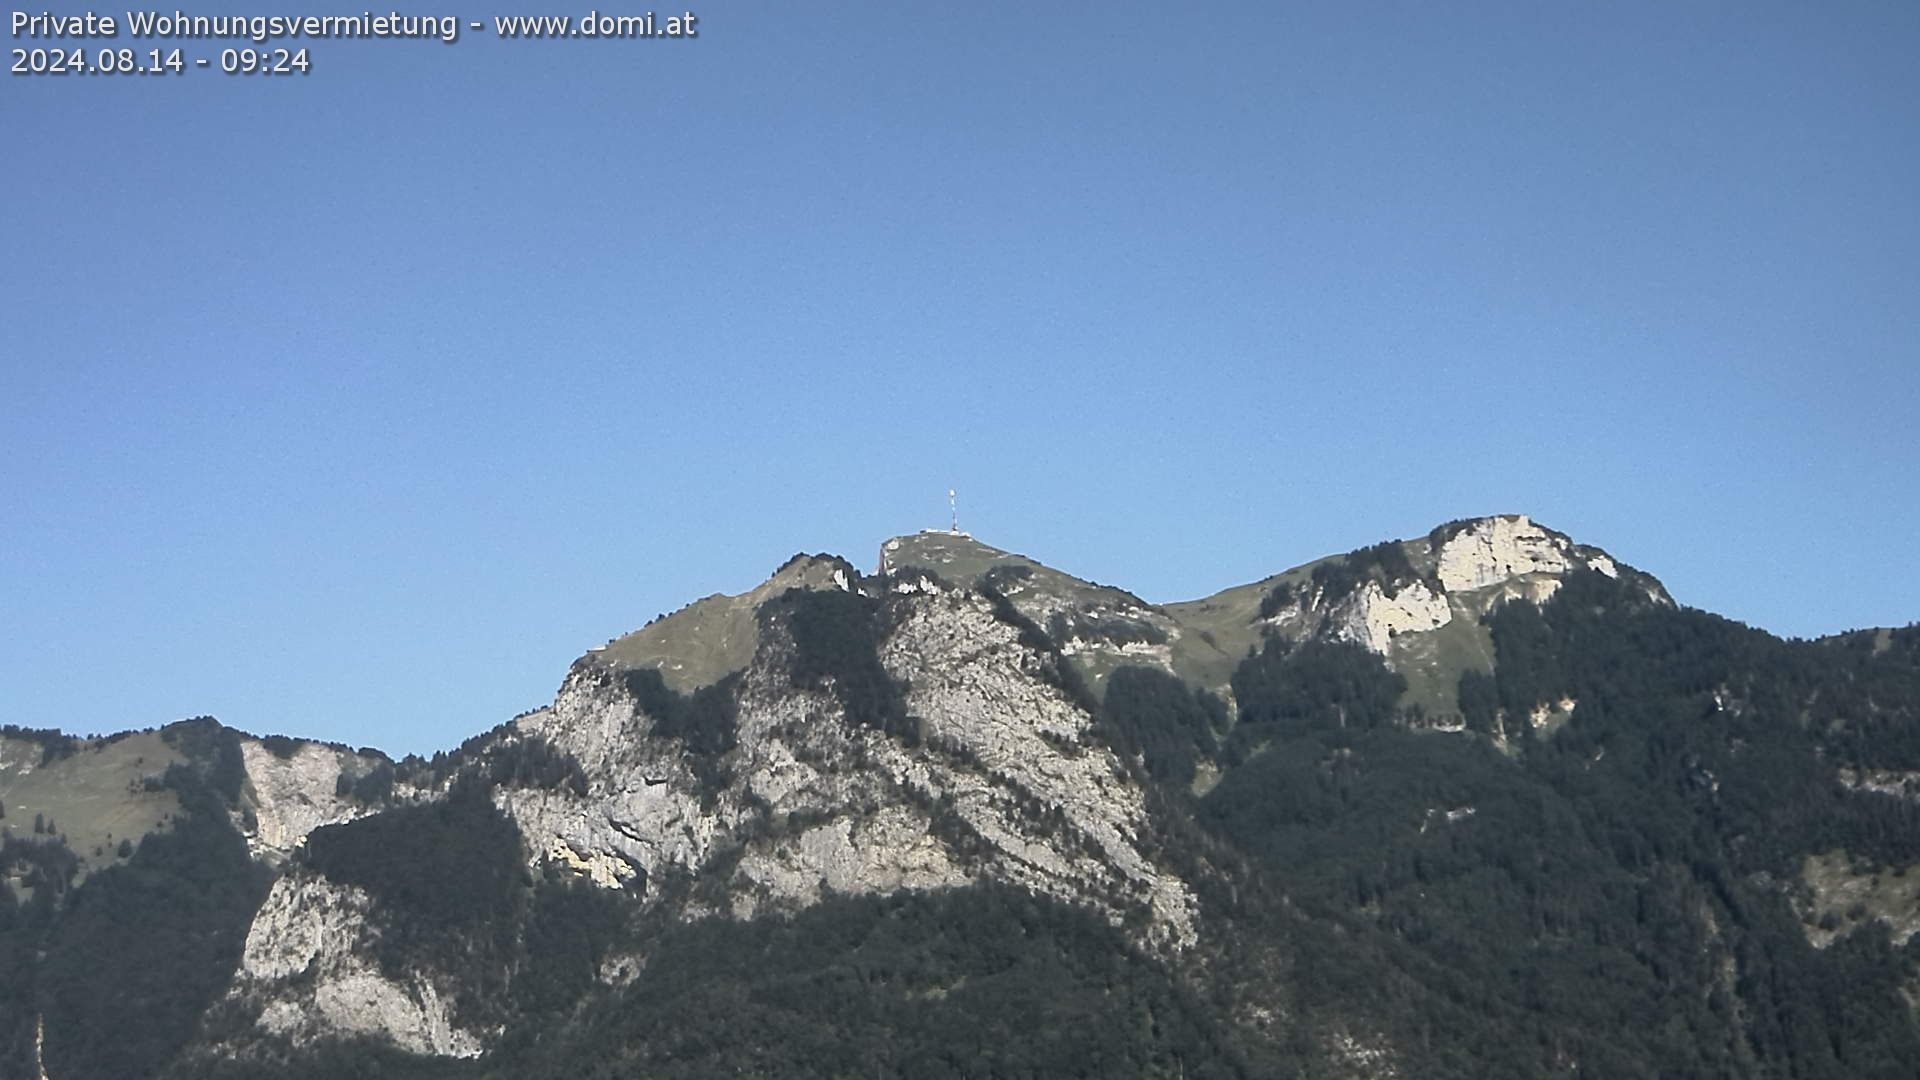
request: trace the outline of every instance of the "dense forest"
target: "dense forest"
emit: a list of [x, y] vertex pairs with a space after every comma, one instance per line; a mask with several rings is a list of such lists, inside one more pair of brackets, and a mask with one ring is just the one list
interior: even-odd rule
[[[1878, 654], [1864, 639], [1789, 643], [1711, 615], [1675, 608], [1597, 572], [1574, 574], [1548, 605], [1506, 604], [1489, 619], [1498, 657], [1494, 675], [1462, 677], [1469, 732], [1412, 731], [1391, 717], [1401, 681], [1357, 646], [1269, 641], [1234, 677], [1241, 721], [1223, 747], [1224, 777], [1196, 806], [1201, 822], [1259, 861], [1262, 887], [1313, 918], [1273, 929], [1272, 907], [1235, 925], [1245, 955], [1284, 955], [1298, 965], [1338, 938], [1308, 1011], [1367, 1017], [1397, 1045], [1422, 1047], [1420, 1076], [1523, 1076], [1570, 1071], [1607, 1076], [1911, 1076], [1920, 1052], [1912, 995], [1920, 941], [1896, 949], [1875, 921], [1825, 951], [1811, 947], [1787, 895], [1803, 855], [1837, 849], [1898, 874], [1920, 859], [1920, 807], [1838, 784], [1833, 763], [1910, 769], [1920, 720], [1920, 630], [1898, 631]], [[1538, 731], [1529, 717], [1539, 702], [1577, 702], [1563, 727]]]

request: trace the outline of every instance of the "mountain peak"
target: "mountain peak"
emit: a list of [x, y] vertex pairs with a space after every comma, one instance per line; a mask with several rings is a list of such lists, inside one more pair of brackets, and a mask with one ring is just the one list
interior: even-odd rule
[[1294, 639], [1318, 638], [1351, 642], [1380, 655], [1408, 681], [1407, 701], [1436, 714], [1456, 711], [1455, 688], [1463, 670], [1491, 670], [1492, 644], [1481, 618], [1507, 600], [1547, 601], [1570, 574], [1587, 570], [1632, 583], [1658, 603], [1673, 602], [1659, 581], [1520, 512], [1450, 520], [1420, 538], [1387, 541], [1325, 558], [1198, 600], [1163, 606], [1187, 633], [1186, 645], [1175, 650], [1176, 672], [1221, 692], [1238, 659], [1273, 634]]
[[1143, 664], [1174, 672], [1180, 629], [1161, 609], [1125, 590], [1076, 577], [1019, 554], [1004, 551], [964, 534], [937, 529], [889, 539], [882, 547], [879, 569], [882, 574], [899, 574], [915, 569], [928, 571], [955, 586], [989, 590], [1047, 633], [1065, 656], [1072, 658], [1097, 693], [1112, 670], [1126, 664]]
[[[1569, 535], [1534, 522], [1528, 515], [1516, 513], [1461, 519], [1438, 526], [1427, 535], [1426, 546], [1435, 579], [1447, 593], [1473, 592], [1537, 574], [1558, 578], [1579, 569], [1590, 569], [1613, 578], [1628, 577], [1658, 600], [1670, 602], [1664, 588], [1650, 576], [1622, 565], [1600, 548], [1575, 542]], [[1414, 546], [1416, 541], [1404, 541], [1403, 545]]]
[[1003, 550], [976, 539], [970, 533], [928, 529], [888, 539], [882, 546], [878, 566], [878, 573], [891, 574], [910, 567], [932, 571], [944, 579], [959, 583], [970, 583], [997, 566], [1010, 565], [1039, 566], [1032, 560]]

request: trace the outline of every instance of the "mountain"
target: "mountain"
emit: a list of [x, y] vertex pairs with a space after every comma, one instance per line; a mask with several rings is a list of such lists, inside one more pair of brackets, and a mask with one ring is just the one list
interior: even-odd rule
[[205, 718], [100, 739], [10, 728], [0, 732], [0, 1075], [49, 1077], [616, 1076], [1911, 1076], [1920, 1044], [1920, 627], [1791, 642], [1678, 604], [1652, 576], [1519, 515], [1460, 520], [1185, 603], [1158, 605], [951, 532], [889, 539], [872, 575], [833, 555], [798, 555], [747, 594], [709, 597], [583, 655], [548, 704], [428, 759], [236, 731]]

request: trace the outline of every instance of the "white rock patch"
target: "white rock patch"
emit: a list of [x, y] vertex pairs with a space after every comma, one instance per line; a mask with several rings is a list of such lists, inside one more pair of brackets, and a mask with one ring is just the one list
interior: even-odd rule
[[1439, 552], [1438, 577], [1448, 593], [1484, 588], [1520, 575], [1536, 573], [1565, 574], [1572, 566], [1566, 541], [1551, 535], [1523, 515], [1480, 519], [1447, 541]]
[[322, 745], [303, 743], [290, 758], [281, 758], [249, 738], [241, 741], [242, 759], [255, 796], [256, 830], [248, 839], [254, 857], [283, 857], [297, 847], [313, 829], [325, 825], [348, 821], [372, 811], [355, 800], [336, 795], [336, 785], [345, 762], [354, 756]]
[[369, 952], [380, 936], [368, 919], [373, 901], [363, 890], [314, 877], [290, 876], [277, 881], [254, 919], [230, 996], [264, 1002], [258, 1026], [301, 1045], [326, 1037], [357, 1036], [376, 1038], [417, 1054], [471, 1058], [485, 1049], [481, 1035], [455, 1026], [451, 1009], [426, 972], [414, 973], [404, 984], [382, 974]]
[[1329, 621], [1334, 638], [1359, 644], [1379, 654], [1386, 654], [1394, 636], [1403, 633], [1431, 631], [1447, 624], [1452, 619], [1452, 610], [1445, 596], [1434, 592], [1422, 581], [1402, 585], [1395, 596], [1388, 597], [1378, 582], [1369, 580], [1331, 611]]

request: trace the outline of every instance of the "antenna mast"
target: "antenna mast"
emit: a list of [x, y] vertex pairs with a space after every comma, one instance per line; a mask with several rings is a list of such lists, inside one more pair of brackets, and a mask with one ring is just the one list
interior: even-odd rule
[[950, 489], [949, 494], [951, 517], [950, 531], [957, 536], [960, 532], [958, 525], [957, 510], [957, 495], [955, 489]]

